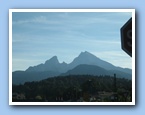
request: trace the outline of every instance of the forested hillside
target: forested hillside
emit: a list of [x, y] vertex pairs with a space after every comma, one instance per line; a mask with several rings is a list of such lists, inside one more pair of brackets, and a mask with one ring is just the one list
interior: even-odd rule
[[116, 76], [102, 76], [82, 75], [69, 75], [67, 76], [62, 76], [49, 78], [41, 81], [31, 82], [27, 82], [23, 85], [13, 85], [12, 89], [13, 95], [13, 101], [18, 101], [23, 102], [21, 101], [28, 102], [40, 101], [57, 102], [69, 102], [88, 101], [103, 101], [101, 102], [108, 101], [131, 101], [132, 93], [132, 81], [127, 79], [121, 78], [116, 78]]

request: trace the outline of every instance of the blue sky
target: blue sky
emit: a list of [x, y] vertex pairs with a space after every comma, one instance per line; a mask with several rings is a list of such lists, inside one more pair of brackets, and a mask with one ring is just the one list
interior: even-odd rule
[[12, 15], [12, 71], [19, 70], [24, 70], [31, 66], [37, 65], [44, 62], [52, 57], [56, 55], [60, 63], [64, 61], [68, 63], [72, 62], [74, 58], [78, 56], [82, 51], [87, 51], [93, 54], [102, 59], [111, 63], [116, 66], [127, 68], [132, 68], [131, 57], [126, 54], [121, 48], [120, 28], [126, 23], [131, 16], [131, 12], [92, 12], [94, 13], [88, 12], [89, 13], [81, 12], [48, 12], [50, 13], [42, 12], [13, 12]]

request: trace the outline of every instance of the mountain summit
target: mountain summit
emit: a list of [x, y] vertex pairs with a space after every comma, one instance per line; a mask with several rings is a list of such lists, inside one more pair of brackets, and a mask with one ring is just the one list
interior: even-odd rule
[[57, 58], [57, 56], [53, 56], [51, 59], [47, 60], [44, 64], [40, 64], [36, 66], [30, 67], [25, 71], [30, 71], [28, 72], [33, 71], [38, 72], [49, 71], [58, 72], [59, 70], [59, 68], [58, 67], [60, 63], [59, 62]]
[[95, 56], [87, 51], [83, 51], [85, 52], [81, 52], [79, 55], [79, 57], [84, 56]]
[[115, 67], [115, 66], [107, 62], [102, 60], [94, 55], [86, 51], [85, 52], [81, 52], [79, 56], [74, 59], [73, 62], [70, 63], [70, 68], [73, 68], [81, 64], [96, 65], [108, 70], [116, 68]]
[[53, 64], [58, 65], [56, 64], [60, 64], [59, 63], [57, 56], [53, 56], [53, 57], [45, 62], [46, 65]]

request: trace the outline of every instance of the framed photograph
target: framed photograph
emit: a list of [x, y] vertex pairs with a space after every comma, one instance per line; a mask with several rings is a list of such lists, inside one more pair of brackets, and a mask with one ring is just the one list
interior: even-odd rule
[[10, 9], [9, 12], [9, 105], [135, 105], [135, 9]]

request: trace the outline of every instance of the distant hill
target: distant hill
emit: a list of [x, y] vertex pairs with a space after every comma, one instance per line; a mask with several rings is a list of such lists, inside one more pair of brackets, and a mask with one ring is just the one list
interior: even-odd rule
[[105, 69], [98, 66], [92, 65], [82, 64], [77, 66], [71, 70], [69, 70], [65, 73], [60, 75], [66, 76], [64, 75], [108, 75], [111, 73], [109, 71], [105, 70]]
[[94, 76], [99, 75], [97, 76], [101, 75], [105, 76], [103, 75], [108, 75], [113, 76], [115, 72], [115, 74], [116, 74], [118, 78], [122, 78], [131, 79], [132, 77], [132, 75], [121, 71], [115, 70], [107, 70], [98, 66], [92, 65], [80, 64], [82, 65], [79, 65], [71, 70], [70, 70], [65, 73], [61, 74], [61, 76], [74, 75], [96, 75]]
[[[50, 77], [58, 76], [59, 75], [66, 74], [70, 72], [71, 72], [74, 74], [81, 73], [79, 74], [83, 73], [87, 74], [94, 73], [97, 75], [102, 74], [109, 74], [109, 75], [115, 72], [116, 72], [121, 76], [123, 75], [124, 77], [127, 76], [126, 78], [130, 78], [130, 77], [132, 74], [132, 70], [128, 68], [123, 68], [115, 66], [112, 64], [106, 61], [102, 60], [94, 55], [86, 51], [85, 52], [81, 52], [78, 57], [75, 58], [72, 62], [68, 64], [64, 62], [63, 63], [59, 63], [57, 56], [54, 56], [50, 59], [45, 62], [46, 63], [39, 64], [35, 66], [31, 66], [27, 69], [24, 71], [16, 71], [12, 73], [13, 84], [17, 84], [22, 83], [29, 81], [37, 81]], [[85, 66], [83, 65], [87, 65], [88, 66]]]
[[19, 85], [20, 84], [24, 84], [25, 82], [38, 81], [45, 79], [49, 77], [58, 76], [60, 73], [49, 71], [45, 71], [41, 72], [37, 71], [38, 72], [30, 71], [32, 72], [24, 71], [16, 71], [12, 73], [12, 83], [15, 84]]

